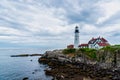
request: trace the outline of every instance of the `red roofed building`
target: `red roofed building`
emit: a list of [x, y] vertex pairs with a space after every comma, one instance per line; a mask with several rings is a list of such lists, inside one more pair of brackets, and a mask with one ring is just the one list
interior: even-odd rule
[[67, 48], [70, 49], [74, 48], [74, 45], [72, 44], [70, 45], [68, 45]]
[[81, 44], [80, 43], [79, 48], [88, 48], [88, 44]]
[[106, 46], [110, 46], [109, 45], [108, 43], [98, 43], [99, 46], [104, 46], [102, 47]]
[[79, 48], [89, 48], [98, 49], [102, 48], [106, 46], [109, 46], [110, 45], [107, 40], [102, 37], [103, 38], [97, 37], [99, 38], [92, 38], [89, 42], [88, 40], [88, 44], [81, 44], [80, 43]]

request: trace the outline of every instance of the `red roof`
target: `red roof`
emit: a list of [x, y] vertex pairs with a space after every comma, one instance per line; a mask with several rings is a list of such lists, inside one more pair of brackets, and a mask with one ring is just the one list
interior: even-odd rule
[[100, 46], [109, 46], [109, 44], [107, 43], [96, 43]]
[[87, 43], [89, 44], [93, 44], [96, 40], [100, 39], [103, 43], [108, 42], [107, 40], [102, 37], [103, 38], [97, 37], [99, 38], [93, 38]]
[[74, 45], [72, 44], [70, 45], [68, 45], [67, 48], [74, 48]]
[[94, 43], [97, 39], [98, 38], [93, 38], [87, 43], [90, 44]]
[[88, 46], [88, 44], [80, 44], [79, 47], [84, 46]]
[[103, 38], [100, 39], [104, 42], [107, 42], [107, 40]]

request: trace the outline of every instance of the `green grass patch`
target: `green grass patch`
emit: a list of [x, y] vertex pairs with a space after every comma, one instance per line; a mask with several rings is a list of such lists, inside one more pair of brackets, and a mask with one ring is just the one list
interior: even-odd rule
[[65, 49], [63, 50], [63, 54], [69, 54], [77, 52], [76, 51], [76, 49], [74, 48], [72, 49]]
[[80, 48], [79, 51], [83, 53], [85, 55], [92, 59], [96, 59], [97, 50], [96, 49], [86, 48]]

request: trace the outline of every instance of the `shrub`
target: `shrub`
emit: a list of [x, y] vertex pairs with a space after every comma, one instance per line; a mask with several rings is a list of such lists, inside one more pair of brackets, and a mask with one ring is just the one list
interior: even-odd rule
[[76, 49], [74, 48], [72, 49], [64, 49], [63, 52], [64, 54], [75, 53], [76, 51]]
[[97, 50], [89, 48], [80, 48], [79, 51], [83, 53], [81, 54], [84, 54], [90, 58], [92, 59], [96, 59], [96, 56]]

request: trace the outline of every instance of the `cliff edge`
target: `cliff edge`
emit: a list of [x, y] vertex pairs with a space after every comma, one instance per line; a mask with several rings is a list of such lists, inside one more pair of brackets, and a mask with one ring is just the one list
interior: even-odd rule
[[87, 79], [90, 80], [119, 80], [120, 78], [120, 69], [118, 68], [110, 68], [112, 67], [108, 68], [102, 67], [99, 65], [104, 65], [94, 59], [89, 59], [89, 57], [87, 57], [87, 56], [83, 54], [84, 55], [79, 55], [83, 53], [81, 52], [78, 53], [80, 54], [74, 53], [67, 54], [63, 51], [65, 50], [54, 50], [52, 51], [46, 51], [44, 55], [40, 58], [38, 59], [39, 63], [46, 64], [50, 67], [49, 68], [45, 70], [45, 72], [48, 76], [49, 75], [53, 76], [53, 80], [80, 80], [80, 79], [82, 80], [81, 77], [82, 76], [89, 78]]

